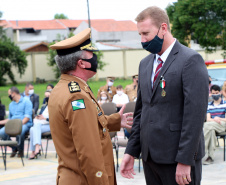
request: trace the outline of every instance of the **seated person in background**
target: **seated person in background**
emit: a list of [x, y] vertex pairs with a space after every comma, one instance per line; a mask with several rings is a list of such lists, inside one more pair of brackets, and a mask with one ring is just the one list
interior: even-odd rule
[[118, 85], [116, 88], [116, 93], [118, 93], [114, 95], [113, 98], [112, 102], [116, 104], [117, 108], [117, 111], [119, 111], [123, 105], [129, 102], [129, 99], [127, 95], [123, 92], [123, 88], [122, 85]]
[[222, 97], [225, 102], [226, 100], [226, 81], [224, 81], [224, 83], [222, 87], [222, 93], [223, 97]]
[[[46, 91], [47, 89], [50, 93], [54, 87], [52, 84], [48, 84], [46, 88]], [[45, 96], [43, 100], [43, 104], [47, 103], [45, 102], [47, 95], [46, 97], [46, 93]]]
[[213, 85], [211, 88], [211, 92], [213, 100], [211, 103], [210, 101], [208, 106], [207, 113], [207, 122], [204, 123], [204, 127], [203, 128], [204, 132], [205, 144], [205, 151], [208, 155], [207, 159], [205, 160], [203, 164], [209, 164], [213, 163], [213, 156], [216, 145], [216, 132], [218, 133], [222, 132], [226, 130], [226, 120], [225, 116], [226, 110], [226, 102], [223, 101], [221, 97], [220, 88], [218, 85]]
[[29, 97], [29, 98], [32, 103], [33, 109], [36, 116], [39, 106], [39, 95], [35, 94], [34, 91], [34, 85], [33, 87], [32, 83], [27, 83], [25, 87], [25, 91], [22, 93], [20, 94], [25, 97]]
[[98, 100], [98, 102], [101, 106], [104, 102], [105, 103], [109, 102], [109, 98], [107, 92], [103, 91], [100, 93], [100, 100]]
[[98, 100], [100, 100], [100, 94], [103, 90], [104, 91], [108, 93], [109, 101], [111, 102], [113, 97], [116, 93], [116, 88], [117, 87], [113, 86], [115, 78], [113, 77], [107, 77], [106, 81], [106, 85], [99, 88], [101, 89], [98, 90], [97, 99]]
[[[4, 120], [5, 116], [5, 104], [4, 106], [1, 102], [1, 97], [0, 99], [0, 120]], [[1, 128], [5, 125], [0, 125], [0, 129]]]
[[136, 101], [137, 96], [138, 80], [138, 75], [136, 75], [132, 76], [133, 79], [133, 83], [129, 85], [126, 86], [124, 90], [125, 94], [127, 94], [129, 98], [129, 100], [130, 102], [135, 101]]
[[[24, 155], [24, 139], [26, 132], [28, 132], [30, 128], [32, 125], [32, 105], [31, 101], [27, 98], [24, 98], [24, 97], [20, 95], [19, 90], [15, 87], [11, 87], [8, 92], [9, 97], [12, 101], [9, 105], [9, 118], [4, 120], [0, 121], [0, 125], [1, 124], [5, 125], [9, 119], [20, 119], [22, 120], [22, 124], [21, 141], [19, 148], [19, 151], [17, 151], [17, 148], [16, 147], [12, 147], [13, 152], [12, 153], [10, 157], [15, 157], [15, 156], [17, 153], [18, 152], [18, 157], [23, 157]], [[4, 139], [3, 140], [7, 139], [8, 135], [5, 132], [5, 127], [4, 127], [0, 129], [0, 138]]]
[[30, 128], [30, 148], [32, 152], [29, 158], [29, 160], [37, 158], [40, 153], [41, 138], [41, 134], [46, 132], [50, 132], [49, 119], [48, 105], [48, 101], [50, 94], [49, 90], [48, 89], [45, 93], [46, 97], [46, 104], [43, 105], [40, 111], [39, 115], [36, 116], [33, 121], [33, 127]]

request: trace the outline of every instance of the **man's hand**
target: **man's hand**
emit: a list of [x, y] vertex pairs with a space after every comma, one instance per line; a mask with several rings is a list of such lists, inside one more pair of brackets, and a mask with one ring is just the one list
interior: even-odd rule
[[127, 178], [131, 179], [129, 178], [135, 178], [132, 176], [137, 174], [134, 171], [134, 157], [128, 154], [124, 154], [124, 156], [120, 166], [120, 173], [123, 177]]
[[220, 125], [221, 123], [221, 118], [216, 116], [216, 117], [213, 118], [215, 122], [219, 123]]
[[127, 113], [123, 114], [123, 112], [125, 108], [126, 105], [123, 105], [119, 112], [119, 113], [121, 117], [121, 126], [122, 128], [126, 128], [131, 129], [133, 122], [133, 113], [131, 112], [132, 113]]
[[46, 118], [41, 114], [42, 115], [38, 115], [37, 118], [37, 119], [41, 120], [45, 120]]
[[7, 119], [0, 121], [0, 125], [5, 125], [7, 123], [8, 119]]
[[180, 163], [177, 164], [176, 173], [176, 182], [180, 185], [190, 184], [188, 183], [191, 182], [191, 178], [190, 174], [191, 170], [191, 166]]

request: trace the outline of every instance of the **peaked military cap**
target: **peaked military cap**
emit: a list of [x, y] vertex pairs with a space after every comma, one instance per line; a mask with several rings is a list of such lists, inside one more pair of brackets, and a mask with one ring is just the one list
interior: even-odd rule
[[86, 29], [80, 32], [74, 36], [70, 38], [64, 40], [56, 43], [55, 44], [50, 46], [50, 47], [52, 50], [56, 50], [58, 55], [60, 55], [60, 56], [69, 54], [73, 53], [77, 51], [85, 50], [90, 51], [98, 51], [98, 49], [93, 47], [92, 48], [91, 38], [90, 40], [91, 34], [91, 29], [89, 28]]

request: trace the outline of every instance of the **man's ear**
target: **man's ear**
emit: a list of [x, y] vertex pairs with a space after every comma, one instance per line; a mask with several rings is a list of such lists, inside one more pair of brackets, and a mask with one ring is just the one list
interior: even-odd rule
[[79, 67], [84, 69], [85, 67], [85, 62], [83, 60], [79, 59], [77, 63], [77, 64]]
[[162, 35], [165, 35], [168, 29], [168, 28], [166, 23], [162, 23], [161, 27], [162, 29]]

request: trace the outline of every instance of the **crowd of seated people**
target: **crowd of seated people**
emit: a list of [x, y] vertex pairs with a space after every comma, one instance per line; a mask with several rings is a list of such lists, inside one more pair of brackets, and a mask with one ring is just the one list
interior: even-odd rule
[[[54, 86], [52, 84], [48, 84], [46, 88], [45, 95], [43, 100], [43, 104], [40, 111], [38, 111], [39, 105], [39, 95], [34, 93], [34, 87], [31, 83], [27, 83], [24, 92], [20, 93], [16, 87], [11, 87], [8, 91], [8, 95], [12, 102], [9, 105], [9, 114], [7, 119], [5, 119], [6, 115], [5, 107], [2, 103], [0, 98], [0, 139], [4, 140], [7, 136], [4, 126], [9, 119], [21, 119], [23, 124], [22, 128], [21, 137], [21, 143], [18, 150], [13, 147], [10, 157], [15, 157], [16, 155], [19, 157], [24, 156], [24, 138], [26, 133], [30, 133], [30, 147], [31, 153], [29, 159], [33, 159], [37, 158], [40, 153], [41, 137], [42, 133], [50, 131], [49, 121], [48, 106], [48, 99]], [[203, 129], [204, 133], [206, 158], [203, 164], [212, 164], [214, 161], [214, 153], [216, 146], [217, 136], [216, 138], [216, 133], [218, 133], [226, 131], [226, 80], [223, 85], [222, 88], [217, 85], [212, 84], [211, 76], [209, 78], [209, 102], [207, 110], [206, 122], [204, 124]], [[98, 94], [98, 103], [101, 105], [105, 103], [111, 102], [115, 103], [118, 111], [120, 110], [123, 105], [129, 102], [136, 101], [138, 82], [138, 75], [134, 75], [132, 78], [133, 82], [134, 83], [127, 85], [124, 90], [121, 84], [116, 87], [113, 86], [115, 77], [107, 77], [107, 84], [99, 89]], [[131, 135], [124, 129], [124, 133], [127, 138]]]
[[[12, 152], [10, 157], [24, 157], [24, 142], [26, 133], [29, 133], [29, 131], [32, 133], [30, 137], [31, 141], [31, 148], [32, 152], [30, 158], [34, 158], [38, 156], [36, 154], [38, 149], [34, 151], [34, 149], [39, 147], [35, 145], [41, 145], [41, 133], [39, 138], [38, 135], [39, 130], [38, 127], [40, 127], [40, 133], [50, 131], [49, 125], [48, 114], [48, 107], [47, 109], [48, 102], [48, 98], [51, 91], [54, 87], [51, 83], [47, 85], [42, 107], [39, 115], [37, 115], [39, 106], [39, 95], [34, 93], [34, 87], [32, 83], [27, 83], [25, 87], [25, 91], [22, 93], [20, 93], [17, 87], [11, 87], [8, 91], [8, 96], [12, 102], [9, 105], [9, 112], [8, 117], [9, 118], [5, 119], [6, 115], [5, 106], [4, 104], [3, 106], [0, 99], [0, 139], [5, 140], [9, 137], [5, 132], [5, 125], [9, 119], [21, 119], [22, 123], [21, 141], [18, 150], [16, 147], [12, 147]], [[34, 154], [36, 156], [31, 156]], [[45, 119], [45, 124], [44, 122]], [[41, 123], [43, 124], [38, 124]]]

